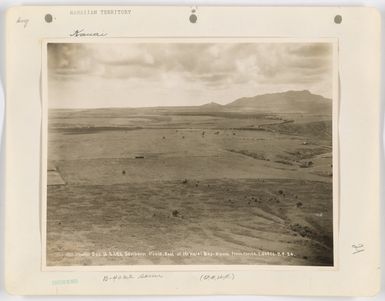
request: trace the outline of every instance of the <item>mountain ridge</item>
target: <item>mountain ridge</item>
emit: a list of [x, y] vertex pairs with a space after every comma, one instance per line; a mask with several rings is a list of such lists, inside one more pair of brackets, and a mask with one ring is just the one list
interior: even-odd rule
[[253, 110], [263, 112], [271, 112], [282, 113], [286, 112], [309, 113], [331, 114], [332, 110], [332, 100], [324, 97], [320, 95], [311, 93], [309, 90], [287, 90], [289, 91], [282, 92], [262, 94], [250, 97], [241, 97], [225, 105], [221, 105], [211, 102], [201, 106], [201, 107], [206, 108], [208, 107], [213, 108], [234, 109], [242, 111]]

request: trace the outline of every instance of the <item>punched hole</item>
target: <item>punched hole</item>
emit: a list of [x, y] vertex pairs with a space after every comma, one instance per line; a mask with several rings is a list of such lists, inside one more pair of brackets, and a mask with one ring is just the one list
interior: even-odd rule
[[53, 16], [50, 14], [46, 14], [44, 18], [47, 23], [51, 23], [53, 20]]
[[340, 15], [336, 15], [334, 18], [334, 22], [337, 24], [341, 24], [342, 22], [342, 16]]
[[196, 23], [197, 21], [197, 16], [195, 14], [191, 14], [189, 18], [190, 22], [192, 23]]

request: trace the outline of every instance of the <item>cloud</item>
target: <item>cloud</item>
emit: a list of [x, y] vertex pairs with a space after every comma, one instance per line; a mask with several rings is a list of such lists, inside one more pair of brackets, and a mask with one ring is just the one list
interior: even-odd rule
[[296, 55], [300, 57], [323, 57], [330, 56], [332, 53], [332, 49], [331, 44], [325, 43], [311, 43], [313, 44], [300, 45], [292, 48], [290, 52], [295, 55]]
[[[218, 89], [222, 91], [229, 90], [228, 95], [235, 95], [238, 88], [239, 97], [243, 96], [243, 90], [251, 91], [261, 86], [270, 91], [279, 90], [287, 86], [307, 89], [309, 85], [322, 94], [331, 97], [332, 44], [322, 43], [124, 43], [120, 44], [102, 43], [49, 43], [48, 48], [48, 57], [49, 81], [69, 82], [87, 78], [87, 85], [93, 80], [100, 85], [108, 86], [111, 80], [124, 81], [128, 85], [134, 82], [141, 81], [140, 87], [149, 95], [149, 90], [155, 90], [154, 85], [166, 93], [169, 88], [192, 91], [192, 89], [199, 89], [193, 93], [195, 98], [202, 91], [214, 95]], [[57, 89], [60, 85], [54, 85]]]
[[190, 44], [155, 44], [122, 44], [118, 45], [104, 44], [49, 44], [49, 66], [53, 73], [73, 75], [86, 73], [103, 76], [121, 78], [136, 77], [141, 78], [156, 77], [165, 72], [176, 72], [190, 79], [200, 80], [209, 84], [222, 81], [225, 85], [234, 80], [240, 81], [243, 77], [245, 82], [253, 78], [257, 80], [263, 78], [273, 80], [279, 78], [279, 74], [293, 73], [293, 80], [298, 77], [298, 69], [311, 70], [312, 73], [327, 73], [331, 58], [329, 44], [311, 45], [281, 44], [254, 44], [250, 43], [238, 44], [204, 44], [200, 43]]

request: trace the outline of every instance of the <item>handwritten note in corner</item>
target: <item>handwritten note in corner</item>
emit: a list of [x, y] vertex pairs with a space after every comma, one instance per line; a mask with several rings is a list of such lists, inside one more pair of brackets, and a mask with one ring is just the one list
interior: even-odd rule
[[30, 20], [25, 18], [23, 19], [20, 17], [19, 16], [16, 22], [18, 24], [22, 24], [25, 29], [28, 25], [29, 21]]
[[356, 244], [352, 244], [352, 250], [353, 248], [352, 254], [354, 255], [365, 251], [365, 247], [364, 244], [360, 243]]

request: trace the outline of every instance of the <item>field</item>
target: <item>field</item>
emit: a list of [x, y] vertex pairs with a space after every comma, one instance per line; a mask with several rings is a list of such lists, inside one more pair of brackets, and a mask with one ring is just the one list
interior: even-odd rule
[[47, 266], [93, 265], [172, 264], [255, 264], [333, 266], [332, 154], [331, 115], [323, 115], [296, 113], [264, 113], [233, 108], [208, 107], [119, 108], [74, 110], [56, 109], [49, 110], [47, 212]]

